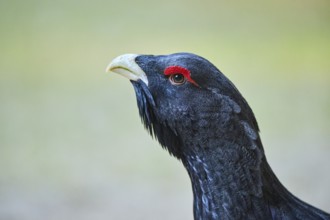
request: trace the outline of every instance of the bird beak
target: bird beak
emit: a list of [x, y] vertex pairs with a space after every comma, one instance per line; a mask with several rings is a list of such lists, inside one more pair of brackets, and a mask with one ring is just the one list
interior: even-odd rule
[[133, 54], [125, 54], [120, 56], [119, 56], [112, 60], [106, 69], [106, 72], [113, 72], [121, 75], [129, 79], [130, 80], [136, 81], [140, 80], [144, 82], [147, 86], [148, 85], [148, 81], [147, 77], [145, 73], [141, 68], [135, 61], [136, 57], [140, 56], [139, 55]]

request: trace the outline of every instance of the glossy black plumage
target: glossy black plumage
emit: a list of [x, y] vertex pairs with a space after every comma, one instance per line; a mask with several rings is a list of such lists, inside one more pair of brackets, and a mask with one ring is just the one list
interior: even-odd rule
[[[187, 170], [191, 179], [194, 196], [194, 220], [247, 219], [330, 219], [330, 215], [301, 201], [285, 189], [276, 177], [267, 162], [259, 135], [259, 129], [254, 114], [245, 100], [233, 84], [213, 65], [205, 59], [193, 54], [183, 53], [163, 56], [142, 55], [135, 58], [135, 62], [144, 72], [148, 79], [148, 86], [142, 80], [132, 81], [136, 93], [139, 112], [144, 125], [151, 135], [158, 139], [161, 145], [181, 161]], [[188, 81], [181, 85], [173, 85], [164, 74], [164, 69], [170, 66], [180, 66], [189, 70], [192, 78], [199, 86], [194, 85]]]

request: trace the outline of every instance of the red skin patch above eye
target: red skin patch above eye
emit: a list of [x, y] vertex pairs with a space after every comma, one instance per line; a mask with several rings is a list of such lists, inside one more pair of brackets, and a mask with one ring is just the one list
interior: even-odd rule
[[164, 75], [169, 76], [169, 75], [178, 74], [182, 74], [187, 80], [188, 81], [198, 87], [201, 87], [191, 78], [191, 74], [189, 70], [183, 67], [179, 66], [171, 66], [167, 67], [164, 71]]

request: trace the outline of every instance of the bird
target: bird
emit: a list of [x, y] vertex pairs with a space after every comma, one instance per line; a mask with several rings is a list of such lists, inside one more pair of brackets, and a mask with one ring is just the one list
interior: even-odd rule
[[194, 220], [250, 220], [254, 219], [261, 220], [330, 220], [329, 214], [299, 199], [287, 190], [275, 175], [267, 161], [259, 132], [259, 128], [254, 114], [247, 102], [235, 86], [218, 68], [205, 58], [191, 53], [184, 52], [165, 55], [124, 54], [113, 59], [107, 67], [105, 71], [119, 74], [129, 79], [135, 90], [139, 115], [144, 126], [150, 135], [156, 139], [165, 150], [182, 162], [190, 177], [193, 195], [193, 212]]

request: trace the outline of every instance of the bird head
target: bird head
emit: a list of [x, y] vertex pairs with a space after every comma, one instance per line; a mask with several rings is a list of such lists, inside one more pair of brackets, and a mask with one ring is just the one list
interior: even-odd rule
[[187, 155], [191, 155], [200, 150], [204, 142], [221, 139], [224, 141], [233, 142], [237, 139], [237, 135], [246, 134], [246, 130], [249, 129], [252, 136], [256, 136], [258, 131], [258, 127], [253, 114], [247, 103], [232, 83], [211, 63], [207, 60], [199, 56], [189, 53], [178, 53], [167, 55], [142, 55], [128, 54], [122, 55], [116, 58], [108, 65], [107, 70], [120, 74], [130, 79], [135, 89], [139, 111], [143, 123], [150, 134], [156, 137], [162, 146], [179, 159], [183, 159]]

